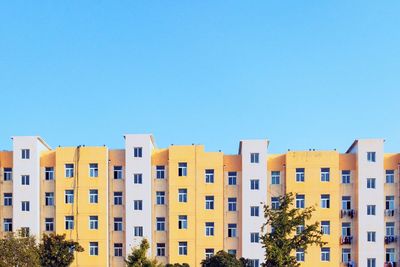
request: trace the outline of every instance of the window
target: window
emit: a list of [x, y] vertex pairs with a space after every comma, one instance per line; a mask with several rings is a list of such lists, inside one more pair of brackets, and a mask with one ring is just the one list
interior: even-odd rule
[[98, 177], [98, 164], [96, 163], [90, 163], [89, 166], [89, 176], [92, 177]]
[[188, 225], [187, 216], [185, 215], [179, 215], [178, 218], [178, 229], [187, 229]]
[[74, 164], [65, 164], [65, 177], [69, 178], [74, 177]]
[[21, 231], [19, 232], [21, 232], [21, 236], [24, 237], [29, 237], [30, 233], [30, 228], [28, 227], [21, 227]]
[[324, 247], [322, 248], [321, 249], [321, 261], [328, 262], [326, 261], [330, 261], [330, 248]]
[[376, 152], [367, 152], [367, 161], [370, 162], [376, 162]]
[[237, 172], [228, 172], [228, 185], [236, 185], [237, 183]]
[[367, 188], [371, 189], [375, 189], [376, 187], [376, 179], [374, 178], [367, 178]]
[[157, 217], [156, 220], [156, 227], [157, 231], [165, 231], [165, 217]]
[[163, 191], [157, 191], [156, 194], [156, 204], [159, 205], [165, 205], [165, 192]]
[[235, 198], [228, 198], [228, 211], [236, 211], [237, 203], [237, 199]]
[[134, 184], [141, 184], [143, 183], [142, 179], [142, 175], [141, 173], [138, 173], [134, 174]]
[[395, 223], [393, 222], [386, 222], [386, 236], [394, 236], [395, 234]]
[[374, 258], [368, 258], [367, 261], [367, 267], [376, 267], [376, 259]]
[[342, 225], [342, 237], [347, 237], [351, 236], [351, 224], [347, 222], [343, 222]]
[[305, 225], [303, 224], [296, 226], [296, 233], [297, 235], [301, 234], [304, 230], [305, 229]]
[[351, 262], [351, 249], [349, 248], [343, 248], [342, 251], [342, 261], [343, 263], [347, 263]]
[[134, 236], [142, 237], [143, 235], [143, 227], [141, 226], [135, 226], [134, 229]]
[[257, 179], [253, 179], [251, 180], [250, 181], [250, 189], [253, 190], [259, 190], [259, 180]]
[[351, 182], [350, 170], [342, 170], [342, 183], [345, 184], [350, 184]]
[[187, 163], [185, 162], [182, 162], [178, 163], [178, 176], [187, 176]]
[[164, 257], [166, 254], [165, 243], [157, 243], [156, 246], [156, 255], [160, 257]]
[[271, 208], [274, 210], [278, 210], [280, 205], [279, 198], [280, 197], [271, 197]]
[[249, 263], [248, 267], [258, 267], [260, 266], [259, 261], [258, 259], [249, 259]]
[[367, 205], [367, 215], [376, 215], [376, 205]]
[[98, 203], [98, 190], [96, 189], [90, 189], [89, 192], [89, 203], [94, 204]]
[[24, 159], [29, 159], [30, 157], [30, 150], [28, 149], [22, 149], [21, 152], [21, 158]]
[[178, 201], [182, 203], [186, 203], [187, 201], [187, 189], [178, 189]]
[[228, 249], [227, 253], [228, 251], [228, 254], [236, 256], [237, 252], [236, 249]]
[[52, 192], [45, 192], [45, 205], [48, 206], [53, 206], [54, 204], [54, 193]]
[[24, 211], [30, 211], [30, 202], [28, 201], [22, 201], [21, 204], [22, 204], [21, 206], [21, 210]]
[[74, 216], [65, 216], [65, 228], [66, 230], [70, 230], [74, 229]]
[[134, 157], [136, 158], [140, 158], [142, 157], [142, 153], [143, 151], [142, 147], [134, 147]]
[[21, 178], [21, 184], [24, 185], [29, 185], [30, 183], [30, 176], [28, 175], [22, 175]]
[[345, 210], [350, 210], [351, 208], [351, 196], [342, 196], [342, 209]]
[[179, 242], [178, 245], [178, 251], [179, 255], [187, 255], [187, 242]]
[[11, 181], [12, 179], [12, 168], [4, 168], [4, 181]]
[[4, 206], [12, 206], [12, 193], [4, 193]]
[[122, 179], [123, 177], [123, 170], [122, 166], [114, 166], [113, 172], [114, 176], [114, 179]]
[[165, 179], [165, 166], [156, 166], [156, 178], [159, 179]]
[[89, 216], [89, 229], [93, 230], [97, 230], [98, 228], [98, 216]]
[[123, 229], [123, 218], [121, 217], [114, 217], [114, 231], [122, 231]]
[[297, 249], [296, 252], [296, 258], [297, 262], [304, 262], [305, 258], [305, 256], [304, 249]]
[[123, 255], [123, 244], [121, 243], [114, 243], [114, 256], [117, 257], [122, 257]]
[[45, 231], [54, 231], [54, 218], [45, 218]]
[[367, 234], [367, 241], [370, 242], [376, 242], [376, 232], [372, 231], [368, 231]]
[[296, 182], [304, 182], [305, 180], [304, 175], [305, 177], [305, 172], [304, 168], [296, 168]]
[[280, 171], [272, 171], [271, 174], [271, 184], [280, 184]]
[[395, 208], [395, 203], [394, 196], [386, 196], [386, 200], [385, 205], [386, 210], [394, 210]]
[[250, 233], [250, 242], [253, 243], [259, 243], [259, 235], [258, 231], [257, 233], [252, 232], [254, 233]]
[[305, 208], [305, 196], [303, 195], [298, 194], [297, 196], [296, 194], [296, 208]]
[[92, 256], [97, 256], [98, 254], [98, 242], [91, 242], [90, 241], [89, 246], [90, 250], [89, 248], [90, 254]]
[[237, 235], [237, 224], [228, 224], [228, 237], [236, 237]]
[[205, 235], [208, 236], [214, 236], [214, 222], [206, 222], [205, 225]]
[[395, 248], [386, 248], [386, 262], [392, 262], [392, 263], [396, 262], [396, 257]]
[[70, 204], [74, 202], [74, 190], [65, 190], [65, 202], [66, 204]]
[[214, 249], [210, 248], [206, 248], [205, 251], [205, 258], [207, 259], [211, 258], [214, 254]]
[[214, 170], [212, 169], [206, 169], [205, 172], [205, 183], [214, 183]]
[[395, 183], [394, 182], [394, 170], [386, 170], [386, 183], [391, 184]]
[[214, 196], [206, 196], [205, 199], [205, 209], [208, 210], [213, 210], [214, 208]]
[[143, 208], [143, 201], [141, 200], [134, 200], [134, 210], [142, 210]]
[[12, 232], [13, 230], [12, 222], [12, 218], [4, 218], [3, 222], [4, 226], [3, 224], [4, 228], [4, 232]]
[[250, 209], [250, 213], [252, 214], [249, 214], [253, 217], [258, 217], [259, 215], [259, 207], [257, 206], [251, 206]]
[[50, 181], [50, 180], [54, 180], [54, 168], [52, 167], [45, 167], [45, 180]]
[[114, 192], [114, 205], [122, 205], [123, 199], [123, 193], [121, 192]]
[[253, 163], [259, 163], [259, 153], [251, 153], [250, 156], [250, 162]]
[[321, 197], [321, 208], [330, 208], [330, 195], [328, 194], [322, 194]]
[[329, 182], [330, 180], [330, 168], [321, 168], [321, 181], [324, 182]]
[[330, 221], [321, 221], [321, 230], [322, 234], [326, 235], [330, 235]]

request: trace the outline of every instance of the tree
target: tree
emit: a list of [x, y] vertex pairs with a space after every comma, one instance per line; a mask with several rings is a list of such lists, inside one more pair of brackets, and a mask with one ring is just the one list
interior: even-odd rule
[[21, 267], [33, 267], [40, 266], [39, 259], [38, 248], [34, 237], [31, 236], [25, 237], [20, 233], [18, 234], [10, 233], [0, 240], [0, 267], [16, 266]]
[[[277, 267], [292, 266], [296, 267], [301, 265], [296, 260], [294, 253], [297, 249], [303, 249], [305, 253], [308, 247], [312, 245], [322, 246], [327, 243], [322, 241], [322, 233], [319, 227], [319, 223], [315, 222], [311, 224], [306, 224], [306, 222], [310, 220], [315, 209], [313, 206], [302, 209], [294, 208], [293, 205], [294, 198], [292, 193], [289, 193], [279, 198], [279, 206], [277, 209], [273, 209], [266, 205], [264, 207], [264, 216], [266, 221], [261, 229], [263, 233], [260, 239], [264, 249], [265, 249], [265, 261], [262, 266], [269, 267]], [[302, 230], [296, 232], [298, 226], [302, 226]], [[267, 231], [267, 225], [271, 227], [272, 231]]]
[[127, 266], [130, 267], [160, 267], [163, 265], [159, 263], [158, 263], [156, 259], [148, 259], [146, 255], [148, 250], [150, 247], [149, 243], [147, 239], [143, 239], [139, 247], [139, 248], [132, 249], [132, 251], [125, 261]]
[[52, 233], [49, 235], [44, 234], [42, 238], [42, 242], [39, 246], [39, 253], [41, 266], [48, 267], [65, 267], [70, 266], [74, 259], [74, 252], [80, 252], [84, 251], [83, 247], [79, 245], [79, 243], [72, 240], [65, 240], [66, 235], [59, 235]]
[[211, 257], [207, 258], [209, 259], [204, 259], [201, 263], [202, 267], [240, 267], [244, 266], [241, 261], [237, 260], [235, 256], [228, 253], [222, 250], [221, 250]]

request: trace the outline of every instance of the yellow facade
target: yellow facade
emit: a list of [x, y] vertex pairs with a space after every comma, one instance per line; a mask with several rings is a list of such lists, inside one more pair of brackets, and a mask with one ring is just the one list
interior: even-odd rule
[[[151, 218], [150, 250], [148, 255], [162, 263], [187, 263], [191, 266], [198, 266], [206, 256], [224, 250], [242, 258], [244, 249], [243, 233], [246, 228], [242, 218], [252, 219], [250, 214], [243, 216], [243, 209], [260, 203], [243, 203], [243, 189], [250, 186], [249, 181], [261, 177], [243, 177], [246, 168], [253, 168], [257, 162], [250, 162], [250, 155], [225, 155], [221, 152], [206, 152], [203, 145], [171, 146], [164, 149], [154, 148], [148, 158], [141, 161], [142, 151], [136, 145], [134, 154], [124, 149], [110, 150], [106, 147], [59, 147], [53, 150], [40, 151], [40, 225], [40, 233], [57, 232], [79, 242], [86, 251], [77, 254], [73, 266], [123, 266], [129, 244], [137, 244], [145, 235], [135, 232], [134, 240], [128, 240], [135, 230], [130, 228], [143, 225], [133, 214], [140, 214], [141, 218]], [[290, 192], [295, 196], [304, 195], [305, 206], [316, 206], [311, 222], [329, 222], [329, 232], [322, 236], [327, 243], [324, 248], [329, 249], [329, 260], [322, 260], [321, 248], [315, 246], [308, 248], [301, 266], [345, 266], [344, 252], [350, 253], [349, 262], [363, 266], [366, 259], [362, 259], [362, 249], [365, 244], [361, 244], [359, 233], [371, 226], [360, 220], [371, 219], [359, 209], [368, 203], [359, 203], [359, 192], [371, 192], [371, 200], [383, 203], [390, 197], [394, 197], [394, 206], [399, 207], [399, 170], [400, 154], [383, 154], [384, 166], [380, 169], [383, 179], [376, 181], [384, 187], [383, 194], [375, 195], [364, 185], [366, 177], [360, 177], [360, 157], [352, 146], [347, 153], [342, 154], [336, 151], [289, 151], [283, 154], [267, 154], [265, 172], [267, 185], [264, 204], [271, 205], [274, 198]], [[3, 224], [0, 231], [0, 235], [4, 236], [7, 222], [13, 218], [13, 209], [20, 209], [20, 202], [7, 205], [4, 197], [14, 193], [13, 183], [20, 183], [20, 177], [6, 178], [6, 170], [18, 167], [13, 165], [13, 151], [0, 151], [0, 220]], [[151, 179], [151, 196], [145, 194], [143, 201], [151, 201], [151, 210], [128, 208], [127, 196], [136, 201], [140, 198], [128, 190], [135, 187], [141, 189], [141, 182], [136, 183], [126, 172], [129, 156], [138, 157], [134, 164], [146, 164], [151, 170], [151, 178], [143, 175], [142, 179]], [[379, 242], [380, 256], [385, 262], [400, 257], [397, 242]], [[390, 211], [386, 203], [383, 220], [386, 225], [395, 224], [394, 236], [398, 236], [400, 223], [396, 211]], [[354, 212], [354, 216], [343, 215], [343, 198], [351, 198], [351, 208]], [[350, 225], [351, 242], [343, 242], [343, 225]], [[236, 199], [236, 210], [229, 210], [229, 199]], [[300, 170], [304, 170], [304, 182], [295, 177]], [[66, 219], [73, 217], [73, 228], [68, 230]], [[136, 220], [127, 227], [127, 214]], [[349, 174], [349, 182], [343, 182], [343, 172]], [[54, 171], [53, 179], [46, 179], [48, 171]], [[387, 239], [387, 229], [377, 229]], [[49, 205], [48, 196], [54, 196], [54, 205]], [[67, 166], [73, 168], [73, 175], [67, 175]], [[133, 173], [138, 175], [143, 166], [138, 166]], [[73, 203], [66, 199], [73, 191]], [[228, 225], [236, 226], [234, 236]], [[52, 229], [48, 222], [52, 219], [54, 223]], [[329, 172], [329, 179], [322, 176]], [[235, 182], [230, 181], [230, 177], [235, 177]], [[329, 198], [329, 206], [323, 207], [326, 203]], [[122, 197], [115, 201], [115, 195]], [[185, 199], [181, 193], [186, 192]], [[257, 175], [254, 171], [250, 176]]]

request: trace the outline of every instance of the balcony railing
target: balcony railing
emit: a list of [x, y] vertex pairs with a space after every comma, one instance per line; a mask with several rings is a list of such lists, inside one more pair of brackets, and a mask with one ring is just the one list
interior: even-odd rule
[[351, 236], [341, 236], [340, 241], [340, 242], [342, 245], [345, 244], [352, 244], [352, 241], [353, 237]]
[[348, 267], [355, 267], [356, 265], [354, 261], [347, 261], [349, 262], [345, 262], [344, 261], [343, 266]]
[[384, 265], [384, 267], [396, 267], [397, 265], [397, 263], [395, 262], [385, 262]]
[[393, 209], [386, 209], [385, 212], [385, 216], [387, 216], [391, 217], [395, 215], [395, 210]]
[[398, 242], [397, 241], [397, 236], [393, 236], [395, 235], [391, 236], [385, 236], [384, 240], [386, 245], [387, 244]]
[[342, 218], [346, 216], [351, 217], [349, 218], [354, 218], [355, 216], [355, 210], [351, 209], [342, 209], [340, 213], [341, 218]]

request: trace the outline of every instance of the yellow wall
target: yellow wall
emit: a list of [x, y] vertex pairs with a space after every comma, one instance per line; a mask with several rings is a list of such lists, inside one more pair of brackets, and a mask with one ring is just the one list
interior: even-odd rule
[[4, 168], [12, 168], [13, 166], [13, 152], [9, 151], [0, 151], [0, 201], [1, 199], [0, 208], [0, 220], [1, 224], [0, 231], [0, 236], [4, 236], [4, 234], [3, 229], [4, 231], [3, 222], [4, 218], [12, 218], [13, 216], [12, 206], [4, 206], [4, 193], [12, 193], [13, 190], [12, 181], [4, 181], [4, 177], [3, 176], [4, 172]]
[[[305, 195], [305, 205], [310, 206], [314, 205], [317, 211], [313, 214], [312, 221], [330, 220], [330, 235], [324, 235], [323, 240], [329, 243], [326, 247], [330, 247], [331, 253], [330, 262], [321, 262], [321, 257], [320, 248], [315, 246], [309, 248], [305, 257], [305, 262], [301, 266], [337, 266], [341, 259], [341, 251], [339, 243], [339, 238], [341, 231], [341, 226], [339, 220], [340, 206], [339, 185], [340, 181], [339, 172], [339, 154], [334, 151], [320, 151], [312, 152], [288, 152], [286, 155], [286, 180], [287, 192], [299, 193]], [[321, 194], [330, 194], [330, 209], [321, 209], [320, 204]], [[330, 182], [321, 182], [320, 173], [321, 168], [330, 168]], [[295, 173], [296, 175], [296, 168], [305, 168], [305, 182], [296, 182]]]
[[[76, 240], [84, 247], [85, 251], [77, 254], [73, 266], [107, 266], [108, 262], [108, 219], [107, 215], [108, 191], [107, 183], [108, 161], [108, 151], [106, 147], [82, 147], [78, 149], [74, 147], [60, 147], [56, 149], [56, 214], [56, 232], [60, 234], [65, 233], [68, 237]], [[65, 230], [64, 216], [73, 214], [75, 221], [75, 226], [74, 230]], [[75, 178], [66, 178], [64, 165], [67, 163], [75, 163]], [[99, 222], [99, 230], [89, 230], [89, 216], [97, 214]], [[89, 204], [89, 189], [98, 189], [99, 204]], [[98, 163], [99, 175], [97, 178], [89, 178], [89, 163]], [[65, 204], [64, 199], [65, 199], [64, 192], [67, 189], [74, 189], [74, 204]], [[98, 242], [99, 246], [99, 256], [89, 256], [89, 242]]]

